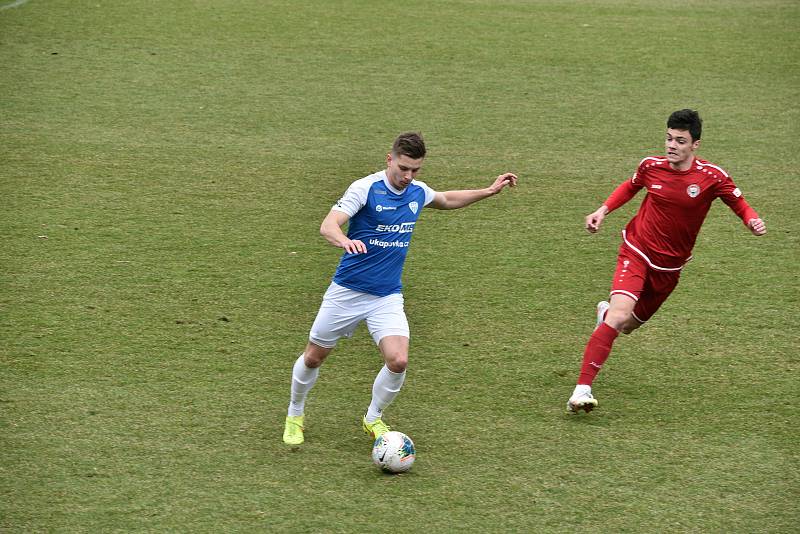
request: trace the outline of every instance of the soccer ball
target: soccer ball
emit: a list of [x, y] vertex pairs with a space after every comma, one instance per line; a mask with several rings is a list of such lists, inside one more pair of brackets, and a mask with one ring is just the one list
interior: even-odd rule
[[372, 459], [376, 466], [387, 472], [394, 473], [399, 473], [408, 471], [414, 463], [416, 452], [414, 444], [410, 438], [401, 432], [395, 431], [389, 431], [377, 438], [374, 443], [372, 451]]

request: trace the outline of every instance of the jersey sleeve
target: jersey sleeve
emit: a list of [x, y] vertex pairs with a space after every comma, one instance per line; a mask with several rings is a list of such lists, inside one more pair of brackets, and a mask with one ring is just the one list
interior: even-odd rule
[[726, 173], [719, 183], [717, 190], [717, 196], [747, 225], [750, 220], [759, 218], [757, 213], [748, 203], [744, 198], [740, 189], [734, 183]]
[[370, 187], [372, 182], [367, 179], [361, 179], [352, 183], [341, 198], [332, 206], [332, 210], [341, 211], [352, 217], [366, 204]]
[[425, 200], [424, 205], [426, 206], [431, 203], [435, 199], [436, 191], [434, 190], [424, 182], [416, 180], [414, 180], [414, 183], [422, 188], [425, 192]]
[[643, 160], [632, 177], [621, 184], [614, 190], [604, 203], [607, 208], [609, 213], [620, 207], [632, 199], [638, 192], [641, 188], [645, 187], [646, 176], [644, 164]]

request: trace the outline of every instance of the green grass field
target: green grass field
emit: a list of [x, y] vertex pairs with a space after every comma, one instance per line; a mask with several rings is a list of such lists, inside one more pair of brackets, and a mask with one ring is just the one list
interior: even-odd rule
[[[796, 410], [799, 296], [800, 3], [795, 0], [647, 0], [233, 1], [0, 0], [0, 532], [365, 532], [377, 530], [455, 532], [796, 532], [800, 516]], [[370, 443], [358, 426], [381, 360], [364, 327], [330, 356], [307, 403], [307, 442], [294, 452], [281, 442], [293, 360], [301, 350], [340, 253], [318, 235], [319, 222], [351, 181], [380, 169], [394, 135], [409, 129], [423, 131], [430, 151], [421, 178], [438, 190], [485, 187], [502, 170], [519, 173], [520, 187], [461, 211], [422, 213], [405, 269], [406, 307], [412, 330], [411, 362], [405, 387], [385, 419], [414, 438], [419, 456], [411, 473], [385, 476], [370, 465]], [[609, 217], [599, 235], [585, 233], [582, 219], [648, 155], [662, 153], [665, 117], [682, 106], [698, 108], [706, 121], [700, 156], [725, 167], [769, 226], [767, 237], [754, 238], [721, 202], [712, 209], [678, 290], [646, 328], [620, 340], [594, 387], [601, 408], [586, 417], [563, 414], [594, 319], [594, 304], [607, 295], [621, 228], [641, 202], [641, 196]]]

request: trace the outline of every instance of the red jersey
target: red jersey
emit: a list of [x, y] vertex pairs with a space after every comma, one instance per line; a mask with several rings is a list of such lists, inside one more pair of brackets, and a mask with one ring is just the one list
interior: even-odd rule
[[661, 270], [680, 270], [689, 259], [701, 227], [714, 200], [720, 197], [746, 224], [751, 218], [758, 218], [757, 213], [750, 207], [728, 174], [721, 168], [706, 161], [695, 158], [687, 171], [673, 170], [666, 157], [647, 157], [641, 161], [634, 176], [619, 186], [604, 203], [610, 212], [627, 202], [642, 188], [646, 188], [647, 193], [637, 213], [623, 231], [623, 238], [627, 246], [645, 259], [651, 267]]

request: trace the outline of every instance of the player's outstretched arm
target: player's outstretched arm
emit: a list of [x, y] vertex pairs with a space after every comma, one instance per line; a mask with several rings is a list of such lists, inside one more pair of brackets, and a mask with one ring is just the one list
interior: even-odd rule
[[599, 208], [585, 217], [585, 229], [591, 233], [596, 233], [599, 229], [606, 215], [623, 205], [633, 198], [636, 194], [643, 186], [638, 183], [633, 183], [636, 177], [635, 174], [633, 179], [627, 180], [619, 185]]
[[493, 196], [503, 190], [506, 186], [511, 187], [515, 187], [519, 178], [513, 173], [508, 172], [502, 174], [498, 176], [495, 180], [489, 187]]
[[516, 186], [518, 178], [514, 173], [505, 173], [498, 176], [490, 186], [484, 189], [468, 190], [457, 190], [442, 192], [437, 192], [435, 197], [430, 206], [437, 209], [456, 209], [461, 208], [499, 193], [507, 186], [512, 187]]
[[[723, 195], [721, 198], [729, 207], [742, 221], [746, 226], [754, 235], [759, 236], [766, 234], [766, 224], [759, 216], [757, 212], [750, 206], [741, 193], [737, 194], [739, 188], [731, 189], [729, 194]], [[735, 187], [730, 181], [729, 189]]]
[[605, 217], [609, 211], [608, 207], [604, 204], [598, 208], [598, 209], [586, 216], [585, 221], [585, 229], [591, 233], [596, 233], [599, 229]]
[[758, 218], [752, 218], [748, 221], [747, 225], [750, 230], [754, 235], [759, 236], [766, 234], [766, 224], [762, 219]]
[[345, 249], [349, 253], [367, 253], [366, 245], [361, 240], [350, 240], [344, 233], [341, 228], [350, 218], [347, 213], [337, 210], [331, 210], [321, 223], [320, 233], [328, 242], [337, 247]]

